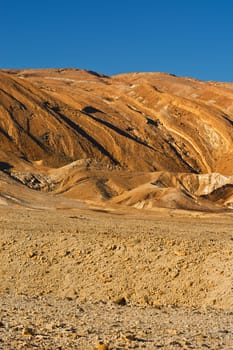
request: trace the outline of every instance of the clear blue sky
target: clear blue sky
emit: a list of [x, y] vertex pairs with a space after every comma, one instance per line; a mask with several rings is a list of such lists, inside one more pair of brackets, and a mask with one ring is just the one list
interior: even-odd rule
[[109, 75], [126, 72], [141, 71], [158, 71], [193, 77], [204, 80], [233, 81], [233, 0], [55, 0], [0, 0], [1, 19], [0, 24], [0, 68], [14, 68], [71, 67], [89, 69]]

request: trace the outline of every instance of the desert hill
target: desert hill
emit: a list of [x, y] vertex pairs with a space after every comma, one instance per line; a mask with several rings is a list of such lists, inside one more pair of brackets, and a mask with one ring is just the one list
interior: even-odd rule
[[1, 299], [0, 336], [0, 349], [88, 349], [92, 350], [135, 349], [233, 349], [233, 289], [233, 237], [232, 233], [233, 197], [233, 84], [201, 81], [162, 73], [132, 73], [109, 77], [94, 72], [75, 69], [42, 69], [36, 70], [0, 70], [0, 295]]
[[[0, 165], [5, 177], [14, 182], [16, 188], [24, 184], [22, 188], [49, 192], [53, 196], [110, 206], [129, 205], [134, 207], [151, 209], [161, 207], [201, 210], [220, 210], [232, 207], [233, 197], [233, 84], [229, 83], [205, 82], [162, 73], [131, 73], [110, 77], [90, 71], [74, 69], [40, 69], [36, 70], [5, 70], [0, 72]], [[0, 191], [6, 191], [7, 181], [1, 181]]]

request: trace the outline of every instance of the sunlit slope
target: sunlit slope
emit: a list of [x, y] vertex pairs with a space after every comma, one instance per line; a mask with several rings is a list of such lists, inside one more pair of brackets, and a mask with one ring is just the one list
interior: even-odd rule
[[49, 166], [60, 166], [79, 159], [91, 158], [110, 165], [138, 171], [158, 171], [162, 170], [180, 172], [203, 173], [218, 172], [224, 174], [231, 174], [233, 161], [233, 90], [231, 84], [210, 83], [158, 73], [129, 74], [112, 77], [107, 77], [93, 72], [71, 69], [48, 69], [43, 70], [9, 71], [0, 73], [0, 117], [1, 149], [8, 150], [29, 160], [41, 160]]

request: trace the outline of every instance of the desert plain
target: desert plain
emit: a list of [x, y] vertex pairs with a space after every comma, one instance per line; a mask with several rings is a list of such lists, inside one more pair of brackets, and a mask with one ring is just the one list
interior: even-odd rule
[[233, 139], [233, 87], [232, 83], [204, 82], [162, 73], [135, 73], [109, 77], [94, 72], [72, 69], [50, 69], [46, 70], [9, 70], [0, 72], [0, 342], [0, 349], [90, 350], [159, 349], [233, 349], [233, 344]]

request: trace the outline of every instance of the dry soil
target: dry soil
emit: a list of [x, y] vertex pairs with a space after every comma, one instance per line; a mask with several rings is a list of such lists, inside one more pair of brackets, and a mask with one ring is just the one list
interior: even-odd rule
[[233, 345], [233, 245], [232, 214], [206, 214], [193, 212], [162, 210], [152, 213], [135, 209], [127, 213], [123, 210], [114, 212], [83, 208], [66, 210], [34, 210], [5, 207], [0, 209], [0, 257], [1, 261], [0, 276], [0, 298], [1, 302], [0, 317], [0, 349], [55, 349], [119, 349], [232, 349]]

